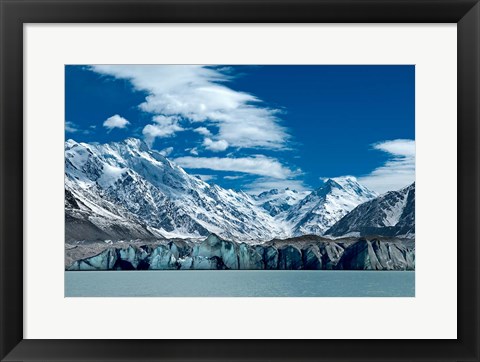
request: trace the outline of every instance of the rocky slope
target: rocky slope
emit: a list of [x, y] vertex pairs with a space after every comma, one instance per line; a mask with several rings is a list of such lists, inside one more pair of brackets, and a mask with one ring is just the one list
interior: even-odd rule
[[66, 243], [65, 270], [136, 270], [223, 269], [262, 269], [299, 270], [303, 269], [314, 270], [415, 270], [415, 249], [413, 240], [397, 238], [364, 238], [360, 239], [354, 238], [339, 239], [334, 241], [317, 236], [308, 236], [283, 240], [273, 240], [267, 243], [252, 245], [224, 240], [213, 234], [201, 241], [185, 240], [165, 240], [150, 242], [110, 243]]
[[388, 192], [374, 199], [360, 205], [353, 210], [331, 227], [326, 233], [327, 235], [338, 236], [352, 235], [353, 236], [375, 235], [390, 236], [403, 236], [413, 238], [415, 234], [415, 182], [413, 184], [400, 190]]

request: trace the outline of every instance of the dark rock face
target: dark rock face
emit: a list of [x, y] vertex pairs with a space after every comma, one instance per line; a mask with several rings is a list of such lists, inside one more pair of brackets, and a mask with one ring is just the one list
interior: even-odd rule
[[376, 239], [371, 241], [363, 239], [354, 244], [349, 248], [345, 252], [339, 263], [339, 269], [356, 270], [414, 270], [414, 251], [407, 248], [402, 248], [395, 244], [389, 243], [384, 243]]
[[279, 258], [278, 269], [290, 270], [294, 270], [303, 269], [302, 253], [299, 249], [294, 246], [290, 245], [279, 250]]
[[372, 248], [371, 243], [365, 240], [361, 240], [354, 244], [349, 248], [345, 252], [339, 264], [339, 269], [356, 270], [378, 270], [380, 265], [376, 256]]
[[278, 261], [279, 253], [277, 249], [275, 247], [271, 246], [257, 246], [257, 253], [261, 253], [264, 264], [264, 268], [267, 269], [274, 270], [278, 268]]
[[376, 235], [381, 235], [385, 237], [396, 236], [401, 235], [411, 237], [415, 236], [415, 182], [413, 184], [400, 190], [389, 192], [372, 200], [366, 202], [358, 206], [341, 219], [325, 232], [326, 235], [341, 236], [354, 234], [359, 236]]
[[382, 240], [377, 238], [353, 240], [326, 240], [290, 239], [286, 241], [270, 242], [270, 244], [252, 245], [224, 240], [213, 234], [200, 242], [180, 240], [143, 245], [123, 243], [119, 245], [115, 244], [101, 245], [101, 249], [94, 249], [89, 254], [80, 252], [87, 246], [77, 245], [65, 251], [69, 256], [66, 270], [168, 270], [189, 269], [200, 270], [204, 269], [215, 270], [233, 269], [252, 270], [268, 269], [275, 270], [406, 270], [415, 270], [415, 252], [413, 240], [394, 239]]
[[333, 243], [326, 243], [320, 246], [320, 251], [322, 255], [322, 264], [324, 265], [324, 269], [328, 270], [337, 269], [336, 267], [338, 263], [344, 252], [344, 248], [340, 245], [332, 242]]
[[304, 269], [311, 270], [318, 270], [323, 269], [322, 266], [322, 256], [319, 249], [317, 245], [313, 245], [303, 250], [302, 254], [302, 258]]
[[[101, 217], [91, 218], [91, 212], [86, 211], [79, 208], [82, 203], [78, 199], [72, 198], [68, 202], [72, 207], [66, 208], [65, 215], [65, 238], [66, 242], [82, 240], [92, 240], [96, 241], [113, 240], [148, 239], [157, 238], [140, 220], [129, 220], [122, 223], [111, 222]], [[71, 193], [66, 190], [66, 195]]]
[[65, 208], [78, 209], [79, 209], [79, 206], [73, 195], [70, 191], [65, 189]]

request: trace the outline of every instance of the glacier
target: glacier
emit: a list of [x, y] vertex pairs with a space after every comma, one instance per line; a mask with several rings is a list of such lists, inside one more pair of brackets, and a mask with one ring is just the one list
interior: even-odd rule
[[86, 244], [78, 243], [66, 245], [65, 270], [75, 271], [88, 270], [185, 270], [189, 269], [226, 270], [260, 270], [264, 269], [279, 270], [415, 270], [415, 245], [411, 239], [395, 238], [347, 238], [332, 240], [317, 236], [299, 237], [282, 240], [274, 240], [260, 244], [251, 244], [224, 240], [212, 234], [200, 241], [188, 240], [158, 241], [147, 243], [143, 241], [110, 244], [100, 243]]

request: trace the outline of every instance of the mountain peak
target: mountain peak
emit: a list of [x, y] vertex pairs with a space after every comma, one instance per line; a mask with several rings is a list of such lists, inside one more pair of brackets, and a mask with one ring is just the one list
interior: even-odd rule
[[359, 183], [356, 177], [348, 175], [339, 177], [329, 178], [323, 182], [325, 183], [315, 191], [317, 195], [321, 196], [330, 193], [334, 190], [341, 190], [351, 194], [364, 195], [370, 198], [378, 196], [378, 194]]
[[337, 183], [334, 179], [328, 178], [330, 179], [325, 180], [323, 185], [319, 187], [314, 191], [311, 193], [319, 196], [324, 196], [332, 192], [333, 189], [342, 189], [341, 185]]
[[306, 195], [307, 197], [308, 192], [304, 191], [299, 192], [295, 190], [291, 189], [287, 187], [283, 189], [274, 189], [267, 191], [265, 191], [254, 197], [254, 199], [258, 205], [267, 211], [272, 216], [276, 216], [281, 213], [284, 212], [294, 205], [298, 204]]
[[338, 186], [342, 186], [342, 187], [346, 185], [359, 184], [357, 178], [353, 176], [348, 175], [346, 176], [342, 176], [330, 178], [324, 180], [324, 185], [330, 185], [338, 187]]
[[257, 195], [258, 198], [263, 198], [271, 195], [275, 195], [279, 194], [279, 190], [275, 188], [268, 191], [264, 191]]
[[415, 182], [413, 182], [413, 183], [405, 187], [403, 188], [407, 190], [415, 189]]
[[358, 181], [356, 177], [349, 175], [344, 176], [336, 177], [332, 178], [335, 182], [340, 183], [346, 183], [351, 182], [358, 183]]
[[76, 141], [72, 139], [68, 139], [65, 143], [67, 144], [65, 145], [71, 146], [77, 144], [77, 143]]
[[119, 143], [122, 143], [130, 147], [138, 149], [145, 149], [149, 150], [150, 149], [146, 143], [142, 140], [137, 138], [131, 137], [129, 137]]
[[326, 179], [323, 184], [290, 210], [286, 216], [286, 221], [293, 225], [294, 234], [300, 235], [307, 234], [321, 234], [358, 205], [377, 196], [377, 194], [359, 183], [355, 177], [351, 176], [345, 176]]

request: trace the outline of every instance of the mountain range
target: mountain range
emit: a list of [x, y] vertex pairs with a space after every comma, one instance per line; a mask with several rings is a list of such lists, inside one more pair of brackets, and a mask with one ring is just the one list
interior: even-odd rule
[[401, 190], [389, 192], [380, 196], [359, 183], [355, 178], [350, 176], [328, 179], [317, 189], [311, 192], [275, 189], [253, 196], [241, 191], [226, 189], [214, 184], [209, 184], [190, 174], [160, 153], [149, 148], [143, 141], [133, 138], [129, 138], [124, 141], [105, 144], [89, 143], [79, 143], [72, 140], [65, 141], [65, 203], [66, 241], [92, 240], [121, 240], [171, 238], [202, 238], [213, 233], [228, 240], [247, 241], [265, 241], [309, 234], [324, 235], [331, 238], [346, 235], [365, 235], [371, 233], [382, 235], [414, 237], [415, 227], [414, 219], [415, 185], [411, 185]]

